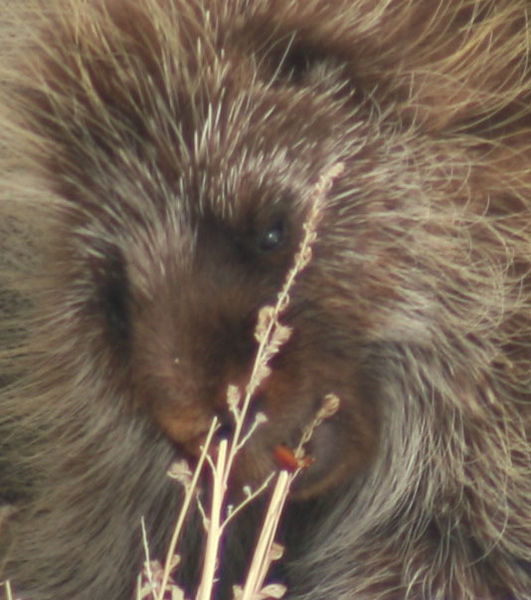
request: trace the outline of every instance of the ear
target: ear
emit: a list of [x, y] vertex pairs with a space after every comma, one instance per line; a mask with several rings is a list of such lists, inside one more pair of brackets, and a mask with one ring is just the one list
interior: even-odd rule
[[300, 83], [318, 62], [343, 66], [342, 76], [348, 80], [353, 103], [369, 98], [383, 118], [431, 134], [444, 130], [476, 126], [478, 122], [502, 118], [509, 102], [529, 102], [529, 98], [522, 98], [521, 80], [526, 67], [521, 58], [527, 47], [524, 11], [517, 5], [487, 3], [479, 9], [476, 2], [404, 2], [397, 0], [380, 3], [369, 0], [338, 0], [331, 2], [316, 0], [271, 0], [266, 7], [259, 7], [242, 22], [238, 36], [248, 48], [254, 49], [259, 59], [272, 66], [277, 77]]

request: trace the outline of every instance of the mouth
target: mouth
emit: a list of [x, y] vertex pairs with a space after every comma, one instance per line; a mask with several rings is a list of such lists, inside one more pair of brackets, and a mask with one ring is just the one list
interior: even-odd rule
[[[336, 397], [328, 396], [336, 401], [332, 408], [321, 400], [309, 402], [306, 395], [305, 399], [275, 404], [279, 409], [274, 412], [272, 403], [262, 401], [251, 407], [241, 429], [237, 428], [231, 414], [224, 415], [212, 437], [208, 452], [208, 464], [204, 465], [202, 479], [207, 486], [212, 479], [213, 468], [217, 460], [221, 440], [227, 440], [229, 453], [235, 443], [237, 449], [229, 475], [224, 476], [230, 496], [238, 497], [247, 486], [255, 490], [263, 484], [271, 474], [284, 470], [297, 473], [290, 491], [290, 498], [294, 500], [307, 500], [328, 491], [339, 485], [346, 479], [365, 469], [372, 453], [374, 436], [370, 432], [374, 429], [359, 416], [362, 411], [349, 409], [347, 404], [339, 404]], [[178, 446], [194, 465], [200, 458], [209, 430], [204, 427]], [[257, 407], [268, 413], [268, 421], [256, 423], [261, 412]], [[296, 451], [302, 442], [303, 452]], [[233, 440], [238, 430], [240, 439]]]
[[259, 486], [273, 473], [285, 470], [291, 473], [297, 472], [290, 495], [294, 500], [310, 498], [333, 486], [342, 480], [349, 466], [348, 461], [342, 460], [338, 448], [346, 445], [345, 434], [341, 427], [341, 419], [332, 417], [315, 428], [310, 439], [305, 444], [301, 454], [296, 449], [305, 431], [299, 424], [290, 430], [270, 421], [259, 426], [246, 443], [237, 453], [229, 484], [236, 494], [245, 486], [255, 489]]

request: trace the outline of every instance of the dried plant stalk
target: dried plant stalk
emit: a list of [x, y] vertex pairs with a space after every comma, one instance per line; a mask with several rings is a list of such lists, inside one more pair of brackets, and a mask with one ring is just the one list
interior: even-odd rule
[[246, 580], [241, 595], [235, 595], [235, 600], [255, 600], [261, 591], [272, 560], [271, 553], [278, 525], [288, 494], [291, 485], [298, 472], [289, 473], [288, 471], [283, 470], [278, 473], [273, 493], [271, 497], [260, 533], [253, 555]]
[[227, 466], [227, 440], [222, 440], [218, 446], [217, 459], [213, 473], [214, 477], [211, 504], [210, 517], [210, 521], [201, 580], [196, 598], [199, 600], [208, 600], [211, 598], [217, 565], [219, 546], [221, 540], [223, 528], [223, 510], [226, 487], [225, 477]]
[[157, 600], [163, 600], [164, 592], [168, 583], [173, 557], [175, 554], [179, 537], [182, 530], [189, 507], [196, 491], [199, 478], [203, 468], [204, 462], [207, 456], [214, 433], [217, 429], [218, 423], [216, 418], [214, 418], [211, 425], [199, 459], [192, 478], [189, 485], [185, 485], [185, 494], [182, 505], [172, 537], [167, 554], [161, 588]]
[[303, 459], [305, 454], [304, 445], [310, 441], [314, 431], [323, 421], [336, 413], [339, 407], [339, 400], [337, 396], [329, 393], [325, 398], [322, 406], [313, 420], [305, 429], [294, 454], [299, 461], [299, 468], [291, 472], [283, 470], [278, 474], [271, 500], [268, 506], [264, 521], [251, 563], [242, 593], [235, 596], [235, 600], [255, 600], [263, 594], [264, 590], [263, 585], [274, 556], [273, 549], [274, 539], [289, 491], [293, 482], [303, 467]]
[[[320, 177], [311, 194], [311, 209], [304, 225], [304, 235], [294, 259], [294, 263], [287, 275], [274, 306], [265, 306], [259, 311], [255, 333], [258, 347], [243, 398], [241, 389], [230, 385], [227, 392], [227, 404], [236, 424], [230, 441], [223, 440], [219, 443], [215, 465], [208, 455], [216, 424], [214, 420], [193, 476], [193, 484], [186, 486], [185, 496], [168, 552], [162, 582], [156, 600], [162, 600], [169, 581], [172, 559], [175, 554], [178, 539], [206, 459], [210, 467], [212, 476], [212, 495], [210, 508], [207, 519], [208, 527], [205, 554], [196, 600], [209, 600], [213, 597], [220, 546], [224, 532], [234, 515], [266, 488], [269, 480], [252, 493], [231, 514], [226, 514], [226, 496], [229, 478], [236, 456], [260, 423], [266, 420], [265, 415], [257, 414], [248, 431], [243, 432], [249, 407], [255, 392], [270, 372], [269, 362], [287, 341], [291, 334], [291, 329], [280, 322], [280, 318], [289, 305], [291, 291], [297, 278], [311, 260], [312, 252], [311, 247], [316, 238], [317, 226], [322, 216], [324, 199], [334, 180], [344, 169], [343, 163], [336, 163]], [[281, 471], [277, 476], [273, 493], [264, 520], [243, 589], [236, 588], [236, 597], [245, 600], [259, 598], [267, 590], [263, 586], [271, 562], [274, 558], [273, 546], [277, 528], [292, 482], [302, 469], [298, 468], [294, 472]], [[304, 457], [304, 446], [309, 440], [316, 426], [328, 415], [324, 406], [304, 434], [295, 452], [298, 459]], [[278, 585], [268, 591], [270, 597], [281, 597], [286, 589]], [[326, 405], [330, 414], [330, 404]]]
[[2, 584], [6, 591], [6, 600], [16, 600], [13, 596], [10, 581], [8, 580]]

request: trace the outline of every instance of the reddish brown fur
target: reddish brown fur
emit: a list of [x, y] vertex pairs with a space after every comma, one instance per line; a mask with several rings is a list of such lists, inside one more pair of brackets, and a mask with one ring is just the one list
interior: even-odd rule
[[[225, 434], [231, 431], [224, 395], [228, 384], [245, 385], [255, 348], [253, 330], [259, 307], [274, 300], [298, 246], [316, 180], [335, 162], [346, 166], [327, 197], [312, 261], [298, 281], [285, 319], [294, 332], [252, 405], [269, 416], [239, 458], [232, 485], [257, 484], [276, 466], [275, 448], [294, 446], [327, 392], [341, 397], [340, 411], [317, 430], [308, 452], [316, 461], [302, 473], [282, 529], [288, 552], [280, 572], [294, 600], [350, 598], [531, 598], [531, 452], [530, 448], [531, 258], [531, 83], [527, 0], [386, 0], [234, 0], [29, 0], [7, 18], [12, 46], [0, 62], [2, 138], [0, 206], [2, 241], [0, 329], [6, 342], [0, 353], [0, 498], [9, 508], [1, 528], [0, 571], [27, 600], [128, 599], [141, 556], [139, 518], [146, 515], [152, 554], [162, 555], [180, 499], [164, 472], [174, 455], [194, 455], [213, 415], [221, 416]], [[240, 572], [254, 527], [254, 513], [243, 517], [227, 540], [219, 594], [224, 598]], [[197, 547], [191, 525], [180, 579], [188, 586], [194, 578]]]

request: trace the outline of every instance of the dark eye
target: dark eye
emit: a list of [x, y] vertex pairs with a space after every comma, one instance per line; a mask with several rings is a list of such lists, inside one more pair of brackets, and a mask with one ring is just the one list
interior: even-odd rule
[[286, 229], [283, 220], [279, 219], [275, 221], [263, 232], [259, 241], [259, 247], [261, 251], [267, 252], [276, 250], [282, 246], [285, 240]]

